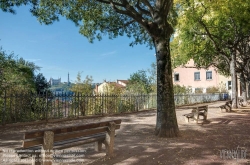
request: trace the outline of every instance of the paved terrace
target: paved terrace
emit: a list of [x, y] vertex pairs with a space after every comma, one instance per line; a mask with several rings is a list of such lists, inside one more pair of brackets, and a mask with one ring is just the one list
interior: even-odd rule
[[[205, 165], [214, 164], [218, 165], [237, 164], [250, 164], [250, 109], [242, 111], [226, 113], [220, 112], [219, 106], [224, 104], [226, 101], [221, 101], [204, 104], [208, 106], [208, 119], [205, 123], [201, 121], [197, 124], [193, 122], [187, 124], [182, 115], [191, 112], [192, 106], [187, 106], [177, 107], [176, 112], [181, 136], [177, 138], [158, 138], [154, 136], [154, 130], [156, 119], [156, 110], [152, 110], [129, 114], [124, 114], [107, 117], [88, 119], [75, 120], [57, 123], [53, 123], [34, 125], [14, 126], [0, 127], [0, 148], [5, 149], [13, 149], [21, 146], [21, 140], [24, 132], [28, 130], [39, 129], [77, 125], [85, 123], [102, 121], [111, 119], [122, 118], [122, 127], [117, 131], [117, 135], [115, 139], [115, 157], [109, 159], [105, 157], [105, 152], [98, 153], [94, 151], [93, 144], [84, 145], [77, 148], [85, 151], [81, 159], [81, 163], [75, 161], [60, 163], [63, 164], [109, 165], [157, 165], [161, 164], [172, 165], [196, 165], [200, 164]], [[246, 157], [238, 154], [238, 158], [221, 157], [220, 154], [224, 151], [233, 151], [242, 152], [246, 151]], [[15, 161], [10, 163], [2, 162], [5, 157], [6, 153], [0, 150], [0, 164], [31, 164], [28, 162], [23, 162]], [[76, 148], [72, 148], [68, 150], [73, 150]]]

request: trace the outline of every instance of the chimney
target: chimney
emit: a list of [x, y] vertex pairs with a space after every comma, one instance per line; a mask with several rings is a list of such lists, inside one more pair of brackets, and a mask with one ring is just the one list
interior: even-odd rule
[[97, 95], [98, 93], [98, 84], [96, 84], [95, 91]]

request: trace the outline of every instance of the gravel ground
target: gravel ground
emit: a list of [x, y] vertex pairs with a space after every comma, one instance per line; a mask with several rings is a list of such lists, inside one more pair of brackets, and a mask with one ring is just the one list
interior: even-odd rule
[[[85, 123], [98, 122], [113, 119], [122, 119], [122, 124], [120, 129], [116, 131], [115, 146], [115, 156], [112, 158], [107, 158], [104, 151], [100, 152], [94, 151], [93, 144], [89, 144], [69, 149], [70, 150], [80, 150], [83, 152], [79, 156], [61, 159], [54, 159], [62, 162], [52, 163], [55, 164], [64, 164], [62, 165], [73, 164], [100, 165], [157, 165], [161, 164], [172, 165], [205, 165], [212, 164], [216, 165], [250, 164], [250, 112], [250, 108], [243, 111], [231, 112], [220, 112], [219, 106], [226, 102], [219, 102], [207, 103], [209, 106], [207, 122], [200, 120], [198, 124], [194, 122], [186, 123], [182, 115], [191, 112], [192, 106], [184, 106], [176, 108], [177, 118], [180, 131], [180, 137], [176, 138], [159, 138], [154, 135], [154, 129], [156, 121], [156, 110], [150, 110], [136, 113], [86, 119], [67, 121], [56, 123], [41, 124], [37, 125], [11, 126], [0, 127], [0, 165], [14, 164], [17, 165], [32, 164], [27, 160], [21, 162], [17, 158], [15, 153], [11, 153], [14, 148], [21, 147], [21, 140], [25, 131], [36, 130], [50, 128], [60, 128], [66, 126], [79, 125]], [[238, 153], [238, 157], [229, 157], [231, 153]], [[220, 154], [225, 153], [224, 157]]]

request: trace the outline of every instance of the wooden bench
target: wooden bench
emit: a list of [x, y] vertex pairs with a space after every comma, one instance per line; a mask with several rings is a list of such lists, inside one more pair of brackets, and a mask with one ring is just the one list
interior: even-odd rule
[[183, 115], [186, 122], [189, 122], [190, 118], [193, 119], [194, 115], [193, 113], [188, 113], [190, 114], [185, 114]]
[[37, 165], [43, 164], [44, 165], [52, 165], [53, 159], [55, 152], [64, 149], [73, 147], [78, 146], [89, 143], [95, 143], [95, 150], [100, 152], [102, 148], [102, 144], [105, 144], [106, 151], [106, 155], [109, 157], [113, 156], [114, 139], [115, 135], [115, 129], [120, 129], [121, 119], [116, 120], [107, 121], [96, 123], [86, 124], [82, 125], [51, 129], [27, 132], [24, 134], [23, 143], [21, 148], [17, 148], [15, 149], [18, 154], [20, 158], [32, 157], [32, 164]]
[[206, 105], [204, 106], [198, 106], [193, 108], [191, 112], [192, 113], [185, 114], [183, 115], [185, 119], [186, 122], [189, 122], [190, 118], [196, 121], [197, 124], [200, 117], [201, 116], [203, 116], [203, 120], [207, 120], [207, 118], [208, 106]]
[[207, 120], [208, 106], [206, 105], [204, 106], [198, 106], [192, 109], [192, 112], [194, 115], [193, 119], [197, 121], [195, 122], [198, 123], [199, 117], [202, 116], [203, 116], [203, 120]]
[[226, 110], [226, 112], [231, 111], [232, 107], [232, 101], [228, 101], [223, 105], [219, 106], [219, 107], [221, 111], [221, 113], [224, 108]]

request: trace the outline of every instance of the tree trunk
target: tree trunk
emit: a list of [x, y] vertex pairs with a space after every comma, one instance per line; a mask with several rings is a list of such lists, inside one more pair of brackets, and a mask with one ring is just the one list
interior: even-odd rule
[[250, 83], [247, 83], [247, 98], [249, 98], [250, 96]]
[[244, 76], [244, 73], [241, 73], [240, 78], [240, 83], [242, 91], [241, 98], [242, 96], [243, 102], [242, 104], [245, 106], [247, 105], [247, 94], [246, 90], [247, 84], [246, 80]]
[[159, 137], [177, 137], [179, 134], [179, 130], [177, 122], [176, 114], [175, 109], [174, 95], [173, 88], [173, 80], [172, 75], [171, 60], [170, 51], [169, 38], [167, 39], [161, 39], [155, 42], [156, 49], [157, 67], [157, 118], [156, 123], [155, 134]]
[[235, 67], [236, 69], [236, 54], [234, 53], [232, 53], [231, 58], [232, 56], [230, 67], [231, 76], [232, 80], [232, 108], [238, 108], [238, 97], [237, 92], [238, 94], [237, 85], [237, 77]]

